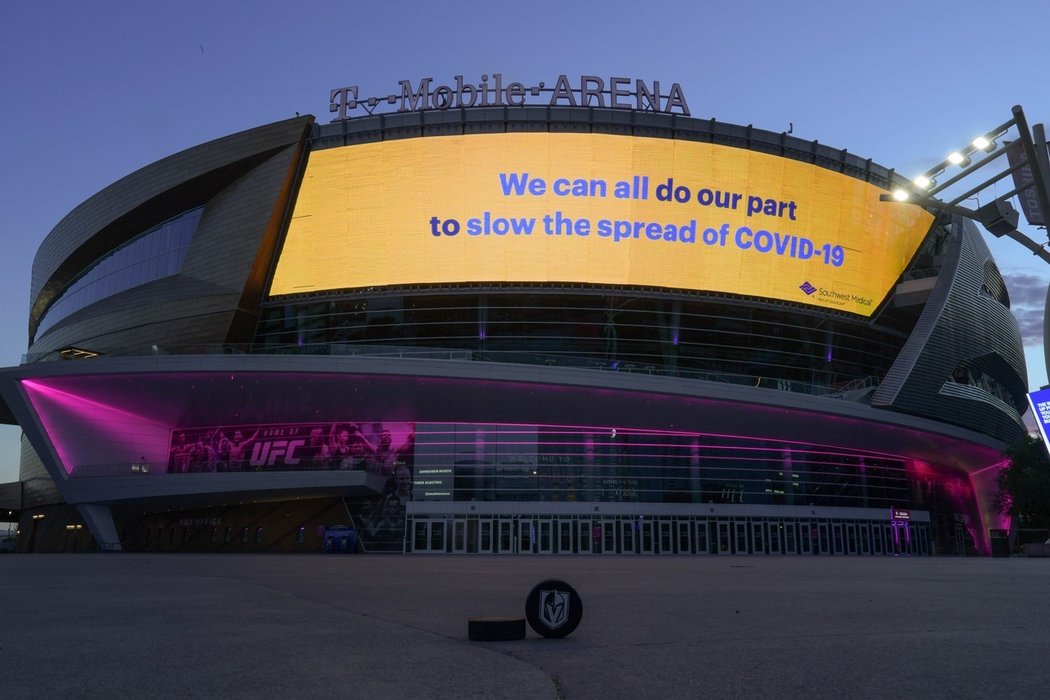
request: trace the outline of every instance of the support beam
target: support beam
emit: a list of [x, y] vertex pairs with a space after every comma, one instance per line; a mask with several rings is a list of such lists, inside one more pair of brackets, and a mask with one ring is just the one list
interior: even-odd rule
[[98, 549], [102, 551], [121, 551], [121, 545], [118, 532], [117, 532], [110, 507], [107, 505], [95, 503], [85, 503], [77, 506], [78, 510], [96, 541]]

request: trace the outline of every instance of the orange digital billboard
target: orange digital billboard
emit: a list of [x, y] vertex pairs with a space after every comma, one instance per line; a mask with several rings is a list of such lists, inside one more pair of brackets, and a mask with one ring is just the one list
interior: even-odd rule
[[407, 139], [319, 150], [310, 155], [270, 291], [274, 295], [407, 284], [486, 282], [551, 282], [644, 286], [731, 293], [776, 299], [871, 315], [901, 273], [932, 224], [932, 216], [918, 207], [880, 203], [880, 187], [803, 162], [734, 147], [689, 141], [586, 133], [501, 133]]

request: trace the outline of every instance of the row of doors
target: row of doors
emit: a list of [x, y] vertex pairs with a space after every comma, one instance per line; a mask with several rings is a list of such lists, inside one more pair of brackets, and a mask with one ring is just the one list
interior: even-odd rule
[[904, 523], [804, 521], [769, 519], [712, 520], [685, 518], [652, 519], [623, 517], [598, 519], [507, 516], [464, 518], [414, 516], [408, 520], [406, 550], [416, 552], [531, 554], [602, 554], [606, 553], [741, 554], [931, 555], [929, 526], [924, 523]]

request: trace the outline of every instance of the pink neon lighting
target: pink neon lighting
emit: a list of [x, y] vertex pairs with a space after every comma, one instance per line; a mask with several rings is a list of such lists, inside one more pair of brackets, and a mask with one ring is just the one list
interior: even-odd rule
[[[836, 475], [835, 467], [860, 469], [861, 465], [836, 463], [832, 460], [879, 460], [864, 467], [898, 475], [903, 468], [909, 479], [921, 479], [971, 516], [970, 523], [980, 533], [995, 517], [988, 508], [996, 468], [1003, 460], [995, 449], [962, 440], [894, 425], [876, 426], [871, 420], [839, 415], [815, 414], [786, 407], [748, 405], [748, 427], [760, 433], [783, 418], [788, 425], [799, 424], [798, 417], [805, 414], [811, 440], [738, 434], [724, 430], [676, 430], [665, 427], [622, 427], [622, 415], [639, 416], [639, 422], [674, 427], [676, 413], [728, 411], [732, 405], [718, 399], [644, 391], [510, 381], [360, 374], [293, 372], [162, 372], [158, 373], [68, 376], [23, 381], [26, 392], [68, 474], [74, 465], [73, 445], [65, 442], [62, 421], [74, 421], [113, 441], [126, 437], [128, 423], [170, 429], [187, 427], [195, 412], [179, 413], [180, 403], [195, 401], [213, 412], [229, 406], [224, 424], [342, 419], [372, 404], [354, 402], [359, 387], [372, 398], [381, 395], [384, 422], [457, 423], [441, 416], [442, 405], [433, 398], [447, 392], [476, 397], [483, 408], [487, 400], [502, 412], [492, 397], [525, 397], [539, 414], [546, 407], [581, 404], [581, 395], [598, 407], [624, 410], [579, 411], [577, 415], [608, 419], [609, 425], [503, 422], [478, 423], [467, 402], [458, 421], [475, 429], [503, 428], [500, 444], [509, 446], [530, 442], [501, 439], [508, 434], [545, 435], [544, 445], [570, 444], [578, 449], [579, 441], [557, 440], [557, 435], [575, 438], [592, 433], [588, 453], [592, 459], [626, 447], [632, 460], [656, 457], [705, 467], [721, 458], [740, 464], [783, 460], [776, 452], [788, 453], [791, 464], [815, 477]], [[957, 465], [932, 466], [910, 455], [879, 449], [880, 442], [871, 438], [873, 427], [885, 430], [887, 446], [898, 440], [934, 456], [940, 450]], [[658, 435], [698, 441], [696, 455], [673, 453], [693, 449], [685, 445], [664, 445], [650, 440]], [[325, 392], [325, 416], [304, 401], [317, 389]], [[827, 442], [837, 436], [859, 445], [855, 448]], [[415, 393], [429, 403], [420, 416]], [[853, 430], [867, 431], [863, 439], [847, 440]], [[279, 412], [270, 418], [259, 417], [274, 404]], [[286, 403], [265, 404], [284, 394], [289, 395]], [[340, 392], [345, 392], [347, 409], [339, 407]], [[557, 418], [569, 412], [553, 410], [546, 415]], [[715, 427], [733, 429], [736, 424], [714, 423]], [[494, 437], [485, 436], [489, 450], [496, 444]], [[650, 408], [657, 418], [643, 420]], [[615, 430], [618, 440], [605, 441]], [[129, 452], [140, 452], [139, 446], [129, 446]], [[524, 415], [507, 411], [505, 417]]]
[[78, 448], [77, 442], [82, 444], [105, 440], [124, 446], [125, 450], [121, 456], [132, 462], [148, 455], [152, 458], [156, 453], [156, 443], [150, 432], [142, 430], [141, 426], [150, 426], [157, 430], [162, 428], [162, 424], [127, 410], [87, 397], [50, 386], [36, 380], [22, 380], [22, 385], [51, 442], [65, 472], [71, 476], [78, 466], [85, 462], [74, 456], [83, 450]]
[[[332, 384], [352, 387], [356, 381], [391, 380], [396, 382], [432, 386], [450, 385], [455, 387], [466, 388], [476, 385], [520, 389], [532, 395], [538, 392], [573, 395], [584, 392], [592, 396], [628, 397], [632, 400], [663, 403], [698, 404], [723, 403], [715, 399], [654, 393], [650, 391], [631, 391], [619, 389], [595, 389], [581, 386], [553, 385], [512, 381], [409, 377], [319, 373], [262, 372], [254, 374], [256, 381], [238, 383], [238, 390], [245, 391], [249, 384], [266, 386], [264, 379], [274, 377], [276, 382], [287, 380], [302, 384]], [[675, 435], [760, 440], [752, 436], [717, 432], [688, 431], [648, 428], [624, 428], [612, 425], [603, 426], [580, 424], [539, 424], [538, 429], [557, 428], [579, 431], [607, 432], [614, 428], [637, 434]], [[229, 378], [225, 372], [188, 372], [184, 373], [161, 373], [149, 375], [149, 379], [156, 383], [194, 387], [194, 382], [202, 383], [215, 378]], [[49, 385], [68, 383], [81, 385], [98, 381], [102, 386], [84, 386], [85, 390], [96, 396], [109, 382], [122, 379], [129, 375], [102, 375], [95, 377], [52, 378], [36, 380]], [[859, 419], [819, 414], [820, 422], [844, 426], [868, 426], [869, 422]], [[778, 439], [779, 444], [823, 447], [834, 450], [837, 446], [831, 444], [800, 440]], [[385, 421], [420, 422], [444, 422], [436, 419], [414, 416], [386, 415]], [[798, 414], [796, 410], [781, 407], [753, 406], [753, 410], [766, 414]], [[901, 459], [907, 456], [868, 449], [858, 449], [852, 454], [891, 457]], [[904, 431], [914, 434], [914, 430], [887, 426], [890, 432]], [[486, 425], [520, 426], [522, 423], [507, 423], [491, 422]], [[943, 443], [955, 445], [961, 442], [951, 438], [942, 438]], [[477, 421], [470, 420], [471, 424], [481, 424]]]
[[[814, 453], [811, 447], [820, 447], [828, 450], [820, 454], [856, 457], [870, 457], [906, 460], [911, 457], [895, 453], [864, 449], [847, 452], [837, 451], [843, 449], [831, 444], [779, 438], [775, 440], [743, 434], [679, 431], [660, 429], [626, 428], [615, 426], [575, 425], [560, 425], [536, 423], [529, 425], [548, 434], [559, 434], [575, 435], [581, 432], [594, 433], [597, 440], [615, 430], [618, 436], [641, 435], [649, 434], [654, 435], [679, 436], [687, 438], [718, 438], [762, 442], [777, 442], [777, 448], [752, 448], [729, 446], [722, 447], [709, 443], [701, 443], [702, 447], [726, 449], [782, 449], [786, 445], [800, 446], [807, 452]], [[480, 423], [470, 420], [470, 426], [522, 427], [521, 423]], [[823, 417], [829, 420], [848, 420], [838, 417]]]
[[1009, 466], [1010, 463], [1009, 460], [1005, 460], [992, 464], [986, 467], [970, 472], [971, 477], [977, 476], [986, 472], [993, 469], [1000, 470]]
[[56, 396], [64, 393], [40, 385], [30, 380], [24, 380], [22, 384], [37, 416], [40, 420], [45, 432], [49, 438], [61, 464], [67, 475], [73, 471], [73, 464], [60, 441], [54, 437], [60, 433], [55, 428], [49, 411], [44, 409], [47, 402], [43, 397], [52, 391]]

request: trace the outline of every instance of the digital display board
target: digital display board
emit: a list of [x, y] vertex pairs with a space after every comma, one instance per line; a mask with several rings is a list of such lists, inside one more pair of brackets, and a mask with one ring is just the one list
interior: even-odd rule
[[918, 206], [878, 201], [884, 190], [854, 178], [802, 162], [729, 146], [667, 139], [581, 133], [500, 133], [406, 139], [319, 150], [310, 156], [269, 293], [274, 296], [331, 290], [406, 284], [486, 282], [552, 282], [642, 286], [742, 294], [820, 306], [868, 316], [878, 307], [932, 225], [933, 217]]
[[1030, 405], [1032, 409], [1035, 420], [1043, 440], [1043, 444], [1050, 450], [1050, 409], [1050, 388], [1044, 388], [1034, 392], [1030, 392], [1027, 396]]

